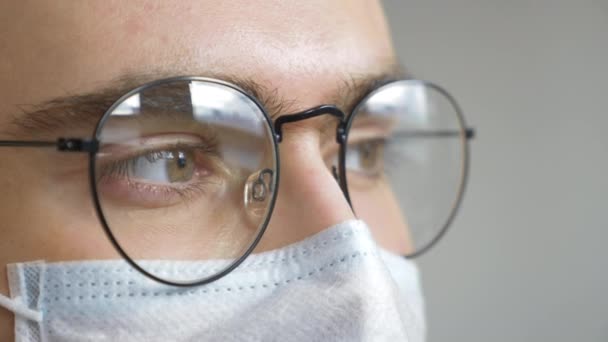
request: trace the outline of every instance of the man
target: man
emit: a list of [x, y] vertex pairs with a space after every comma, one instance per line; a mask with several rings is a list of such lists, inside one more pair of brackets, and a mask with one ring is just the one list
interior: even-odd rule
[[[52, 340], [113, 339], [131, 340], [206, 339], [325, 340], [420, 338], [425, 334], [415, 269], [407, 260], [379, 258], [381, 253], [405, 254], [417, 252], [391, 188], [378, 184], [382, 170], [382, 139], [352, 145], [344, 155], [340, 151], [348, 116], [361, 101], [382, 86], [403, 79], [380, 4], [376, 1], [247, 1], [157, 2], [139, 1], [4, 2], [0, 7], [0, 141], [0, 176], [0, 295], [0, 340], [35, 340], [34, 334]], [[359, 217], [366, 221], [382, 252], [378, 252], [362, 233], [366, 250], [345, 246], [345, 255], [317, 256], [319, 264], [302, 263], [289, 266], [290, 276], [275, 278], [289, 258], [297, 261], [316, 250], [338, 251], [339, 239], [318, 235], [334, 229], [340, 237], [367, 230], [355, 217], [349, 199]], [[143, 260], [229, 260], [215, 270], [189, 277], [187, 271], [166, 272]], [[91, 264], [95, 259], [124, 263], [131, 277], [122, 284], [119, 274], [102, 281], [93, 274], [72, 283], [55, 275], [104, 269], [108, 264]], [[181, 134], [170, 147], [153, 147], [161, 130], [163, 136]], [[173, 306], [182, 294], [202, 295], [215, 291], [215, 295]], [[194, 201], [184, 187], [197, 177], [202, 180]], [[187, 97], [187, 115], [159, 120], [160, 113], [181, 112]], [[213, 143], [197, 141], [200, 130], [215, 137]], [[357, 255], [374, 255], [374, 262], [357, 264]], [[77, 295], [78, 287], [99, 288], [103, 290]], [[7, 265], [38, 260], [48, 262], [15, 267]], [[400, 278], [391, 269], [391, 263], [407, 274]], [[143, 296], [136, 302], [121, 301], [136, 294]], [[141, 117], [156, 119], [152, 130]], [[383, 129], [392, 129], [395, 121], [385, 120]], [[27, 288], [39, 286], [35, 300]], [[411, 85], [398, 84], [398, 90], [409, 91]], [[54, 264], [60, 261], [79, 261], [83, 264]], [[323, 282], [327, 268], [333, 283]], [[214, 114], [230, 124], [211, 121]], [[202, 234], [197, 222], [207, 223]], [[179, 229], [190, 232], [176, 238]], [[164, 297], [162, 303], [147, 297]]]

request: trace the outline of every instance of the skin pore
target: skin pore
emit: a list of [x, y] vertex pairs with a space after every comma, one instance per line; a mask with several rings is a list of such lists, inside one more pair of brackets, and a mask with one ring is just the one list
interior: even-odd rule
[[[394, 70], [395, 58], [389, 33], [379, 2], [370, 0], [250, 1], [209, 0], [204, 2], [110, 1], [64, 1], [60, 2], [20, 1], [4, 2], [0, 6], [0, 139], [27, 140], [54, 139], [61, 136], [90, 136], [94, 127], [75, 129], [65, 126], [46, 131], [19, 129], [12, 123], [28, 111], [56, 98], [93, 93], [111, 87], [127, 75], [145, 75], [142, 81], [182, 75], [208, 76], [226, 74], [254, 80], [272, 96], [285, 102], [281, 109], [284, 114], [336, 101], [346, 80], [390, 73]], [[0, 293], [7, 295], [6, 264], [43, 259], [47, 261], [110, 258], [119, 258], [101, 228], [90, 199], [87, 175], [87, 156], [83, 154], [63, 154], [51, 149], [0, 148]], [[285, 138], [281, 145], [281, 186], [271, 222], [259, 248], [265, 250], [295, 242], [354, 216], [339, 187], [327, 167], [320, 148], [323, 119], [317, 118], [285, 127]], [[372, 202], [365, 205], [374, 235], [381, 245], [396, 252], [403, 252], [407, 243], [402, 222], [394, 215], [383, 215], [380, 207], [376, 213]], [[12, 340], [13, 314], [0, 307], [0, 341]]]

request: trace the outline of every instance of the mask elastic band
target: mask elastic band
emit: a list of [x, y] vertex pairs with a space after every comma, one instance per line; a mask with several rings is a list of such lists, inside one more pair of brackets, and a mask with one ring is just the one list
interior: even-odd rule
[[40, 311], [33, 310], [24, 305], [21, 299], [21, 297], [9, 298], [1, 294], [0, 295], [0, 307], [4, 307], [15, 314], [32, 321], [41, 322], [43, 317], [42, 312]]

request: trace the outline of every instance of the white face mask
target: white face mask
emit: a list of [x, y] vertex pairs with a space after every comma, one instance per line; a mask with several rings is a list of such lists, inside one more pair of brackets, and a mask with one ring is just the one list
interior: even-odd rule
[[[250, 256], [230, 274], [208, 285], [186, 288], [170, 287], [147, 279], [123, 261], [93, 261], [50, 263], [37, 262], [8, 265], [11, 299], [0, 297], [0, 304], [15, 313], [15, 333], [17, 341], [306, 341], [423, 341], [425, 336], [424, 310], [417, 269], [415, 264], [398, 256], [378, 249], [365, 224], [360, 221], [347, 221], [300, 242], [283, 248]], [[164, 272], [176, 272], [176, 262], [150, 262]], [[178, 266], [180, 272], [199, 270], [207, 261]]]

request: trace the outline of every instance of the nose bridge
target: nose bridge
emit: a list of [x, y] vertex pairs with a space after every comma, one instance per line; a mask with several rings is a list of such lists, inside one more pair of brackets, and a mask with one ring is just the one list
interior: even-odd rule
[[[327, 166], [322, 154], [318, 139], [315, 133], [305, 132], [293, 136], [288, 135], [280, 146], [280, 183], [278, 187], [277, 199], [269, 225], [263, 238], [258, 246], [257, 251], [273, 249], [287, 244], [296, 242], [315, 234], [333, 225], [355, 218], [341, 186]], [[339, 117], [341, 126], [344, 121], [344, 114], [334, 106], [320, 106], [304, 112], [281, 117], [275, 123], [277, 134], [282, 134], [281, 124], [299, 121], [326, 114]]]

